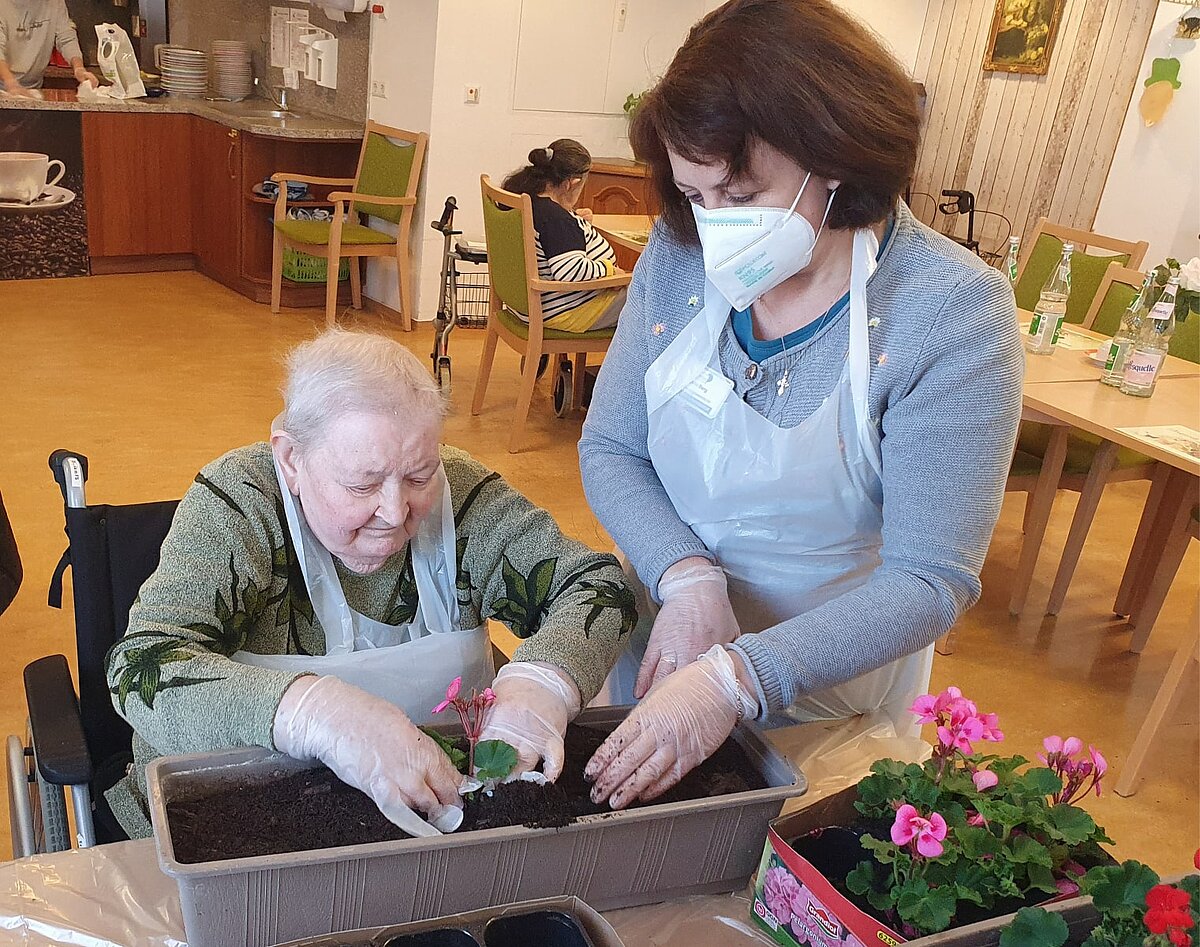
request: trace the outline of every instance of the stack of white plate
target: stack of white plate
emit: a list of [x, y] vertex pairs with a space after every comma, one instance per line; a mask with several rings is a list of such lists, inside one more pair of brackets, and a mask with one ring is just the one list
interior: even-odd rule
[[251, 95], [253, 89], [252, 82], [251, 53], [248, 44], [239, 41], [213, 41], [211, 45], [211, 57], [209, 69], [209, 92], [217, 98], [239, 101]]
[[159, 62], [162, 79], [162, 87], [170, 93], [177, 95], [190, 95], [201, 96], [206, 93], [208, 86], [208, 75], [207, 56], [203, 51], [176, 46], [164, 46], [159, 48]]

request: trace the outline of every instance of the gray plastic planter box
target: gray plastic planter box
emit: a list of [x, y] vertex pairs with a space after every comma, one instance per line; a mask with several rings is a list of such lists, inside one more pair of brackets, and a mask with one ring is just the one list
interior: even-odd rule
[[[154, 760], [147, 768], [150, 811], [162, 869], [178, 883], [189, 947], [261, 947], [307, 936], [425, 919], [524, 900], [574, 894], [600, 910], [645, 904], [686, 895], [726, 892], [744, 885], [755, 869], [769, 821], [779, 815], [785, 799], [804, 793], [804, 780], [752, 725], [741, 725], [733, 735], [762, 773], [768, 788], [719, 797], [588, 816], [562, 829], [501, 828], [432, 838], [402, 840], [188, 865], [176, 861], [165, 808], [172, 795], [270, 774], [283, 776], [312, 766], [255, 747]], [[613, 729], [628, 712], [628, 708], [585, 709], [576, 722]]]

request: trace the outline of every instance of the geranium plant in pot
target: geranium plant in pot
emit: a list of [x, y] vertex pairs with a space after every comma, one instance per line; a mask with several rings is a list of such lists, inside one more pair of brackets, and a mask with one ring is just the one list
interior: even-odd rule
[[1007, 913], [1020, 905], [1076, 893], [1085, 867], [1110, 860], [1099, 845], [1111, 842], [1086, 811], [1075, 804], [1092, 792], [1099, 795], [1107, 764], [1100, 752], [1075, 738], [1046, 737], [1038, 766], [1021, 756], [1002, 757], [977, 752], [976, 745], [1003, 741], [996, 714], [984, 713], [952, 686], [940, 694], [920, 697], [911, 708], [921, 722], [936, 724], [937, 742], [931, 758], [924, 765], [879, 761], [859, 784], [856, 808], [868, 828], [858, 840], [867, 855], [845, 878], [845, 887], [909, 936], [934, 933], [954, 925]]
[[937, 740], [931, 758], [922, 764], [881, 759], [847, 796], [854, 804], [834, 798], [822, 816], [801, 814], [776, 822], [764, 859], [754, 913], [774, 935], [787, 928], [779, 943], [802, 943], [846, 926], [861, 940], [909, 939], [1009, 914], [1019, 908], [1076, 894], [1079, 879], [1089, 867], [1113, 861], [1100, 846], [1111, 841], [1088, 813], [1076, 805], [1092, 792], [1099, 795], [1107, 764], [1100, 752], [1074, 737], [1047, 736], [1037, 764], [1021, 756], [1003, 757], [983, 751], [1004, 739], [995, 714], [982, 712], [956, 687], [918, 698], [911, 709], [921, 722], [935, 725]]
[[447, 688], [445, 699], [431, 709], [435, 716], [451, 708], [457, 713], [463, 728], [467, 749], [465, 753], [455, 742], [446, 738], [433, 729], [421, 728], [441, 746], [457, 769], [478, 783], [471, 791], [506, 778], [516, 766], [518, 758], [515, 748], [501, 740], [480, 740], [488, 712], [496, 698], [490, 686], [480, 693], [473, 689], [469, 698], [461, 693], [462, 677], [456, 677]]
[[[1041, 907], [1022, 908], [1000, 935], [1000, 947], [1063, 947], [1069, 943], [1085, 947], [1192, 947], [1197, 941], [1197, 923], [1200, 918], [1200, 874], [1192, 874], [1172, 884], [1162, 883], [1157, 873], [1140, 862], [1129, 860], [1117, 865], [1093, 867], [1079, 881], [1081, 893], [1091, 897], [1097, 923], [1082, 937], [1073, 937], [1062, 917]], [[1200, 852], [1196, 853], [1197, 868], [1200, 868]]]

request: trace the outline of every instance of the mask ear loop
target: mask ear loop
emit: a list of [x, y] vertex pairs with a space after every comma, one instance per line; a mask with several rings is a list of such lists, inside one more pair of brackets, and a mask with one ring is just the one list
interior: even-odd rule
[[831, 209], [832, 204], [838, 188], [834, 188], [830, 190], [829, 198], [820, 224], [814, 237], [814, 245], [822, 232]]

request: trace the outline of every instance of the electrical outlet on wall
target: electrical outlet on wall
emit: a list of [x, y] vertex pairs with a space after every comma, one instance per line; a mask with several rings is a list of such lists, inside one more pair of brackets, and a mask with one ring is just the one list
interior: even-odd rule
[[469, 84], [464, 87], [464, 102], [468, 104], [479, 104], [479, 86], [474, 84]]
[[387, 98], [387, 85], [385, 81], [379, 80], [371, 80], [371, 95], [374, 97]]

